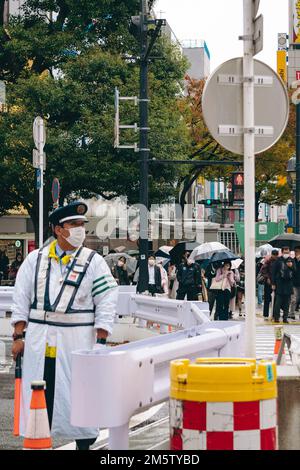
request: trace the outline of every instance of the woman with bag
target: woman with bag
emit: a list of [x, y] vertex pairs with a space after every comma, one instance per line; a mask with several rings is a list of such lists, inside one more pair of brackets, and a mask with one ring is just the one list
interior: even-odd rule
[[216, 307], [215, 320], [228, 320], [229, 314], [229, 307], [231, 296], [232, 286], [233, 288], [235, 284], [234, 275], [231, 269], [231, 261], [225, 261], [223, 267], [218, 269], [215, 277], [212, 282], [211, 287], [212, 290], [216, 290]]

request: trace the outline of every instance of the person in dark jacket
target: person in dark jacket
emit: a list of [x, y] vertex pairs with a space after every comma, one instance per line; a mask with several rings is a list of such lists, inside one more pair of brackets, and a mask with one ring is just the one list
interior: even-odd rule
[[212, 315], [213, 309], [216, 302], [216, 296], [217, 298], [216, 291], [212, 289], [211, 288], [211, 284], [213, 279], [216, 275], [216, 272], [220, 265], [220, 263], [210, 263], [207, 267], [205, 271], [205, 277], [207, 280], [208, 299], [210, 315]]
[[296, 246], [294, 251], [295, 251], [294, 265], [295, 269], [294, 278], [293, 293], [291, 297], [290, 312], [290, 317], [291, 319], [295, 319], [295, 313], [297, 305], [300, 300], [300, 246]]
[[283, 322], [288, 324], [288, 318], [291, 296], [293, 292], [294, 276], [295, 271], [293, 259], [289, 257], [281, 261], [281, 268], [277, 272], [275, 280], [276, 293], [275, 297], [274, 312], [274, 318], [276, 323], [278, 323], [280, 319], [280, 309], [284, 310], [283, 311]]
[[118, 260], [117, 265], [113, 267], [112, 272], [113, 275], [119, 285], [129, 285], [130, 283], [128, 274], [126, 266], [126, 258], [122, 255]]
[[0, 272], [2, 275], [0, 273], [0, 278], [2, 276], [3, 280], [4, 279], [8, 279], [8, 275], [9, 259], [7, 255], [5, 250], [0, 250]]
[[264, 279], [264, 302], [263, 313], [264, 319], [268, 319], [269, 317], [269, 308], [270, 304], [272, 301], [272, 269], [275, 262], [277, 261], [279, 253], [278, 250], [274, 249], [273, 251], [272, 249], [271, 257], [265, 261], [261, 268], [261, 269], [260, 273], [263, 275]]
[[188, 300], [198, 300], [198, 295], [201, 290], [201, 283], [202, 281], [201, 276], [201, 272], [198, 266], [193, 262], [189, 261], [190, 252], [186, 252], [183, 258], [183, 262], [179, 265], [177, 273], [177, 278], [179, 285], [177, 292], [177, 300], [184, 300], [186, 295]]
[[[156, 265], [156, 258], [153, 254], [148, 257], [147, 289], [149, 293], [153, 296], [158, 293], [163, 293], [162, 284], [161, 270], [159, 266]], [[139, 267], [138, 267], [134, 276], [134, 284], [138, 284], [138, 291], [139, 289]]]
[[16, 258], [11, 265], [10, 269], [9, 270], [9, 276], [8, 274], [9, 280], [15, 280], [17, 275], [17, 273], [23, 261], [23, 257], [21, 253], [19, 251], [16, 255]]

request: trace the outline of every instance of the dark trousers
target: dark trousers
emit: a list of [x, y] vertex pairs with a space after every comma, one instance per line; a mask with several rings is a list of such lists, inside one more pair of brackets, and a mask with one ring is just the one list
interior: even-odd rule
[[[55, 388], [55, 380], [56, 358], [49, 358], [45, 357], [44, 379], [46, 382], [46, 388], [45, 393], [49, 424], [51, 430], [52, 423], [53, 413], [54, 400]], [[96, 437], [89, 439], [82, 439], [76, 440], [76, 445], [78, 450], [89, 450], [89, 446], [95, 443], [97, 438]]]
[[209, 288], [208, 292], [208, 296], [209, 308], [210, 313], [212, 313], [214, 306], [214, 305], [216, 301], [216, 290], [210, 290]]
[[269, 316], [269, 308], [270, 304], [272, 301], [272, 286], [267, 283], [265, 283], [264, 288], [264, 297], [263, 316], [266, 318], [270, 317]]
[[227, 289], [225, 290], [217, 290], [216, 305], [216, 309], [215, 320], [228, 320], [229, 314], [229, 307], [231, 295], [231, 292]]
[[151, 295], [153, 296], [157, 293], [159, 293], [159, 291], [156, 286], [157, 285], [151, 284], [148, 285], [148, 290]]
[[179, 300], [184, 300], [185, 298], [185, 296], [187, 296], [187, 300], [190, 301], [198, 300], [197, 292], [195, 288], [196, 287], [188, 287], [180, 286], [177, 291], [177, 294], [176, 299]]
[[283, 312], [283, 320], [287, 320], [289, 312], [289, 308], [291, 297], [291, 295], [286, 295], [277, 294], [275, 295], [274, 312], [274, 319], [279, 321], [280, 317], [280, 311], [282, 308]]

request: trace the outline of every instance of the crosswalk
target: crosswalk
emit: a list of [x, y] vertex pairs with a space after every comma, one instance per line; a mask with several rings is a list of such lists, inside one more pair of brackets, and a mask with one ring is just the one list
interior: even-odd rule
[[[274, 325], [264, 325], [256, 327], [256, 350], [257, 358], [272, 358], [274, 353], [275, 336], [274, 331]], [[288, 333], [300, 338], [300, 325], [296, 325], [290, 324], [292, 325], [284, 325], [284, 332]], [[287, 349], [285, 347], [286, 361], [287, 364], [291, 364], [290, 358]]]

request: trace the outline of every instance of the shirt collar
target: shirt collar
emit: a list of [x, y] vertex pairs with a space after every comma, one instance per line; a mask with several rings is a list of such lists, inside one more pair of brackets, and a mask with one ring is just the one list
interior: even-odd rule
[[77, 249], [73, 250], [62, 250], [62, 249], [57, 242], [55, 248], [56, 253], [58, 256], [59, 257], [63, 254], [61, 253], [66, 253], [66, 255], [72, 255], [76, 250]]

